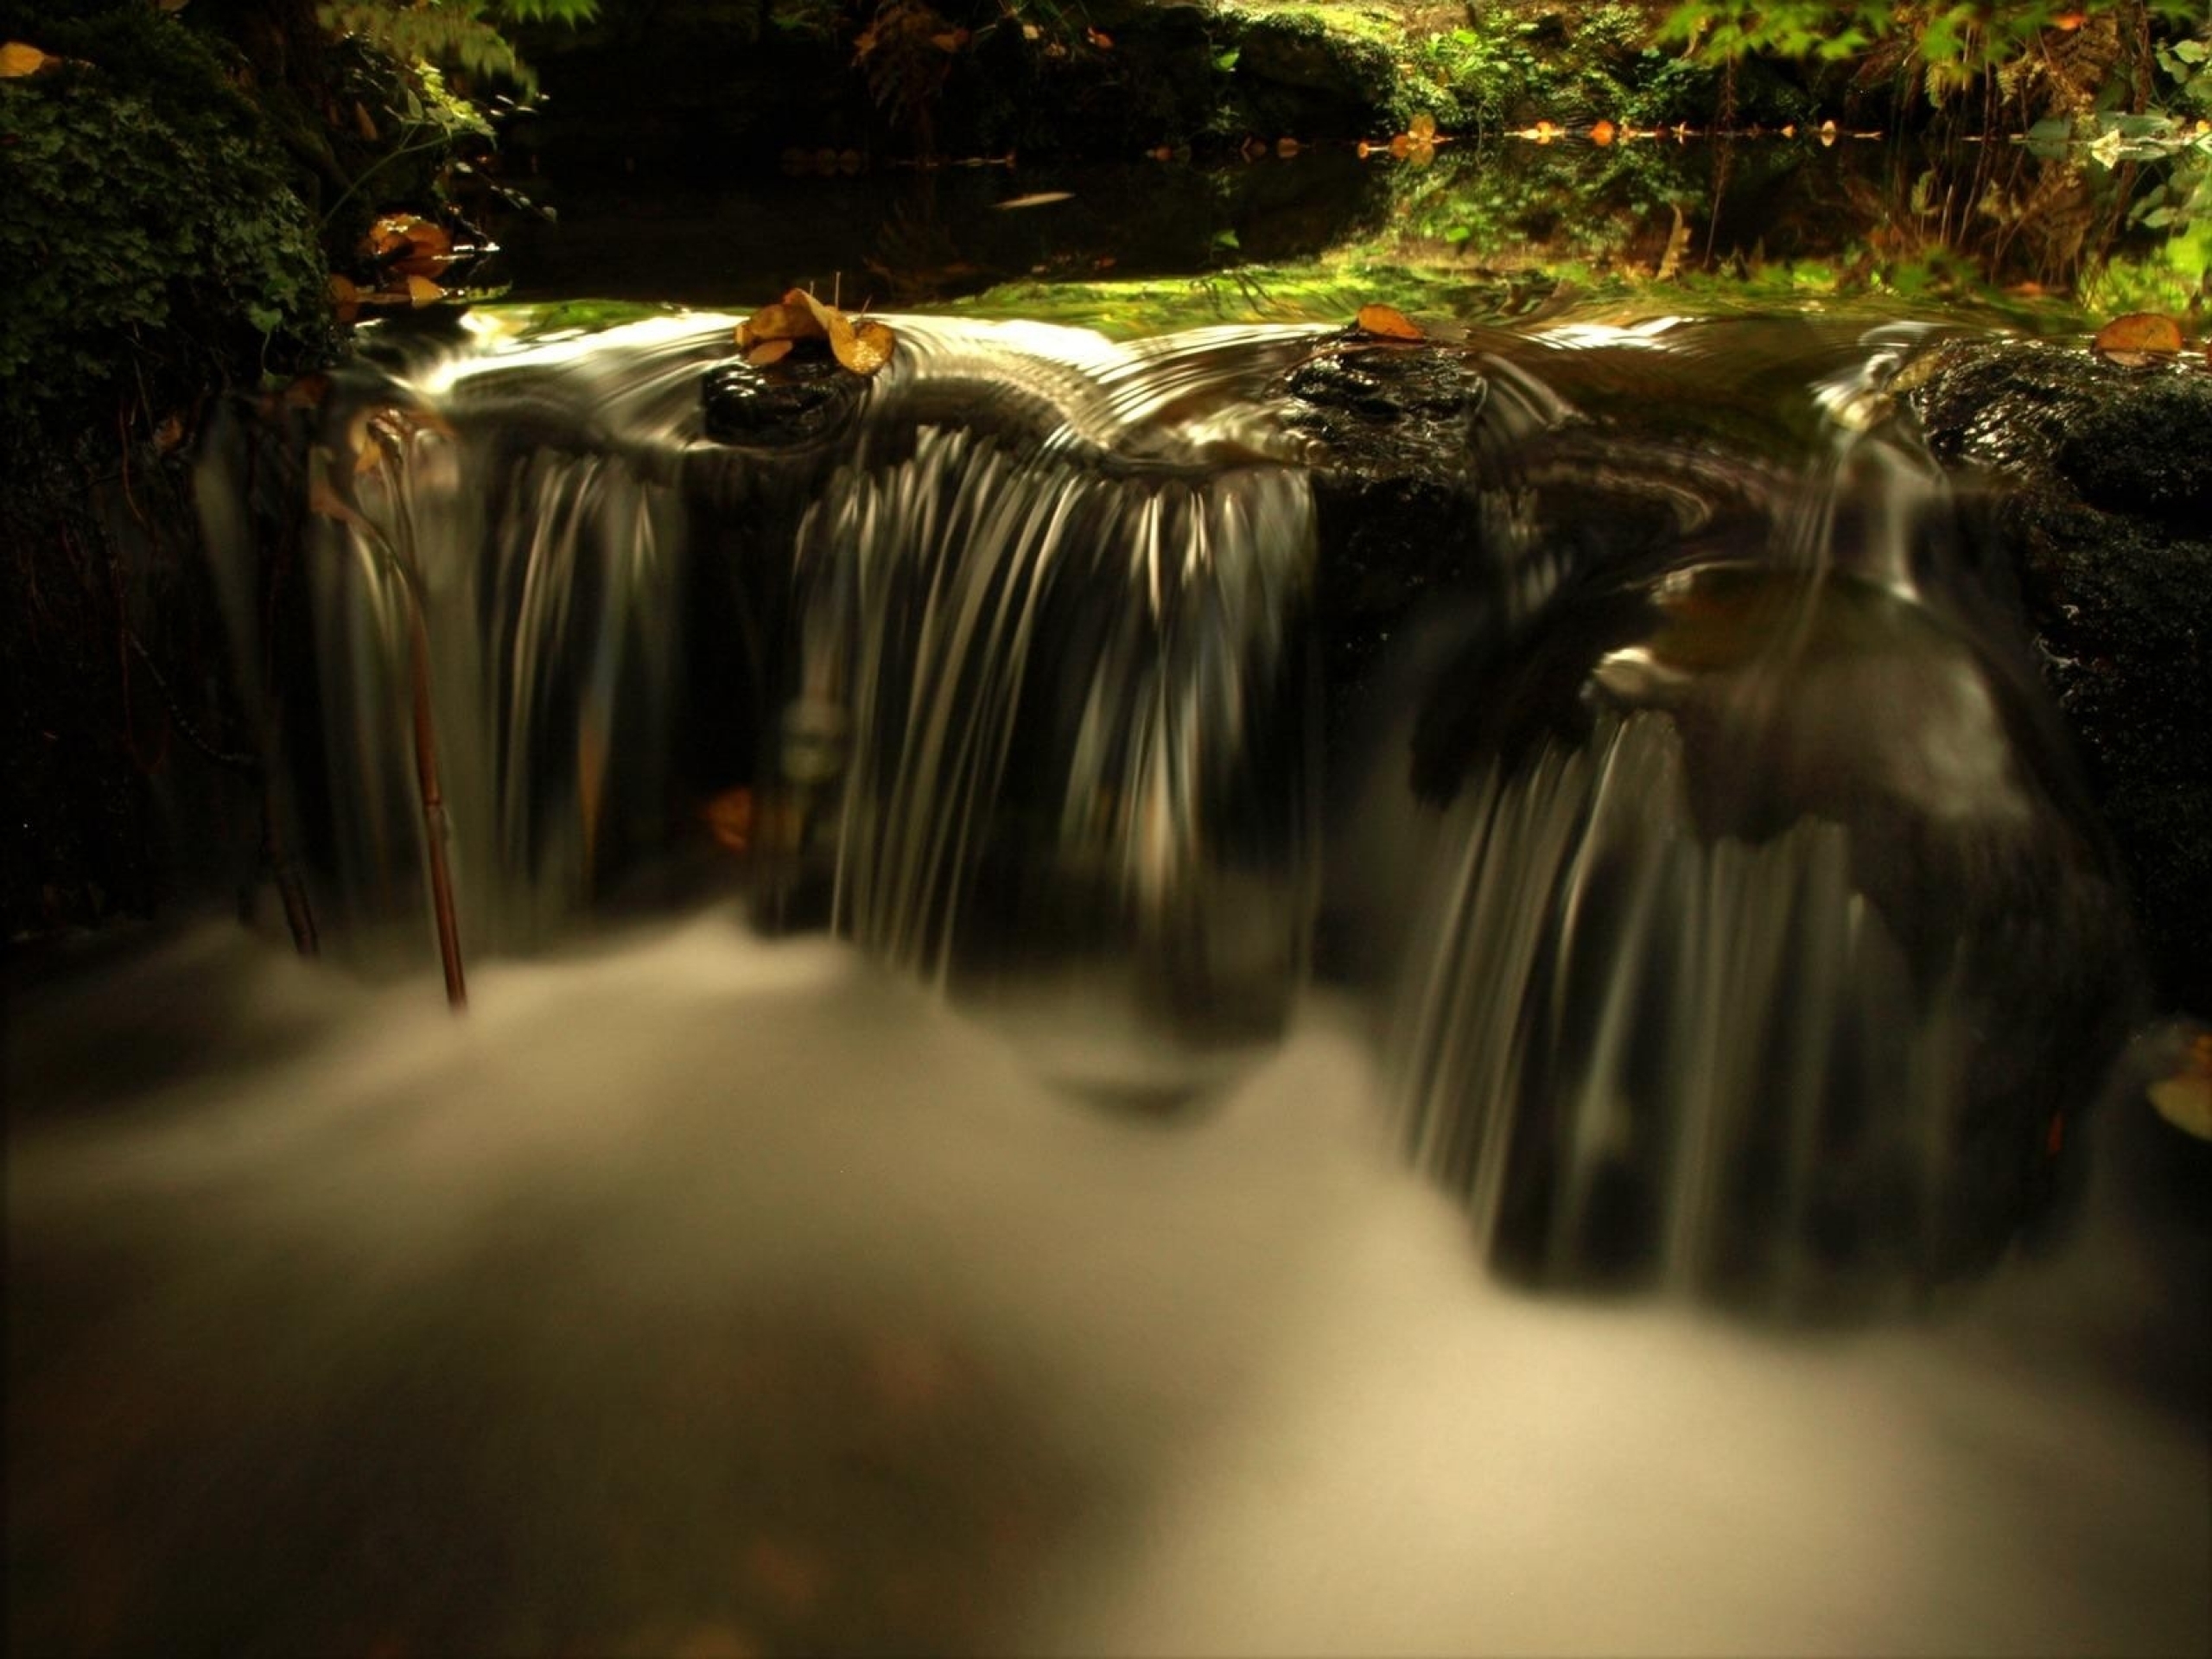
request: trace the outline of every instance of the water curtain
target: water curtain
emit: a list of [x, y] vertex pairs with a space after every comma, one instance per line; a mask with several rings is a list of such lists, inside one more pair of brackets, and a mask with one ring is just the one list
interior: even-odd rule
[[[756, 905], [776, 925], [823, 923], [980, 1008], [1070, 1010], [1126, 1024], [1117, 1076], [1153, 1090], [1152, 1056], [1267, 1043], [1292, 1015], [1317, 921], [1376, 938], [1397, 964], [1383, 1039], [1409, 1153], [1467, 1203], [1485, 1251], [1540, 1282], [1645, 1283], [1798, 1305], [1838, 1289], [1918, 1282], [1986, 1262], [2056, 1185], [2066, 1115], [2088, 1098], [2116, 1031], [2117, 902], [2014, 629], [1981, 587], [1949, 493], [1884, 395], [1913, 331], [1659, 323], [1477, 337], [1441, 355], [1450, 565], [1383, 649], [1365, 723], [1325, 717], [1319, 667], [1363, 620], [1319, 606], [1316, 490], [1350, 464], [1282, 418], [1302, 369], [1336, 347], [1310, 330], [1216, 329], [1124, 347], [1066, 328], [910, 321], [887, 373], [793, 386], [728, 364], [728, 320], [674, 317], [584, 334], [389, 347], [308, 410], [236, 427], [204, 463], [210, 530], [322, 905], [353, 936], [404, 928], [447, 880], [468, 952], [537, 949], [587, 922], [622, 876], [696, 840], [696, 802], [734, 784], [754, 799]], [[1318, 830], [1325, 808], [1395, 825], [1348, 911]], [[444, 817], [424, 810], [424, 723], [434, 727]], [[1362, 390], [1353, 414], [1387, 443], [1400, 416]]]

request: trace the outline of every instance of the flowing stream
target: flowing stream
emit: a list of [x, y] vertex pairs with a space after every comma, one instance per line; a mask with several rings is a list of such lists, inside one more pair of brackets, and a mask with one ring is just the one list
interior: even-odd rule
[[[327, 960], [282, 948], [283, 918], [173, 928], [29, 988], [10, 1051], [10, 1640], [13, 1652], [2202, 1652], [2209, 1639], [2205, 1235], [2158, 1166], [2124, 906], [2007, 597], [1889, 389], [1922, 328], [1742, 320], [1466, 332], [1413, 356], [1302, 327], [1209, 329], [1124, 346], [1071, 328], [893, 318], [900, 349], [877, 380], [732, 366], [728, 317], [677, 315], [588, 333], [481, 313], [457, 337], [408, 337], [214, 436], [200, 484], [249, 696], [265, 717], [295, 892]], [[1398, 500], [1352, 451], [1422, 432], [1429, 564], [1368, 571]]]

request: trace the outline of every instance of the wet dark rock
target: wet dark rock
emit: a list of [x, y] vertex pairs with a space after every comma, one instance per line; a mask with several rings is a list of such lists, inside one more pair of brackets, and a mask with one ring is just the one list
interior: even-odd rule
[[2063, 439], [2056, 459], [2060, 470], [2089, 504], [2111, 512], [2158, 514], [2176, 520], [2181, 529], [2192, 520], [2200, 531], [2212, 518], [2212, 375], [2191, 372], [2181, 375], [2160, 374], [2092, 409]]
[[702, 387], [707, 435], [720, 442], [769, 447], [807, 442], [836, 429], [866, 390], [866, 383], [827, 359], [790, 359], [766, 370], [738, 359], [708, 372]]
[[2212, 916], [2212, 373], [2194, 362], [2135, 370], [2047, 343], [1955, 342], [1911, 368], [1912, 401], [1933, 453], [1949, 467], [1999, 474], [2005, 486], [1988, 507], [1989, 534], [2017, 577], [2044, 672], [2083, 747], [2092, 782], [2133, 890], [2138, 921], [2163, 1000], [2201, 1011], [2212, 1007], [2212, 955], [2202, 948], [2203, 919]]
[[[1456, 351], [1419, 346], [1383, 346], [1349, 335], [1289, 371], [1279, 389], [1289, 404], [1285, 423], [1312, 442], [1319, 542], [1324, 550], [1319, 575], [1325, 671], [1338, 693], [1361, 686], [1395, 630], [1426, 594], [1466, 582], [1481, 568], [1478, 549], [1465, 530], [1473, 515], [1471, 467], [1475, 425], [1488, 399], [1489, 382], [1478, 365]], [[1345, 706], [1343, 696], [1331, 696], [1332, 711]]]

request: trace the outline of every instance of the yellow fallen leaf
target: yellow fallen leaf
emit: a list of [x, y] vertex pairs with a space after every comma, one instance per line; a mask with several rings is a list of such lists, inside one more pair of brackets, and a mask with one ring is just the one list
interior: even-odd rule
[[747, 362], [756, 366], [767, 366], [779, 361], [793, 350], [794, 341], [788, 337], [756, 340], [745, 348], [743, 354]]
[[436, 283], [420, 275], [410, 275], [406, 277], [406, 292], [409, 302], [417, 308], [434, 303], [445, 296], [446, 290]]
[[2153, 313], [2126, 314], [2107, 323], [2095, 335], [2092, 345], [2101, 353], [2120, 355], [2173, 355], [2182, 351], [2183, 341], [2179, 324], [2172, 317]]
[[806, 306], [787, 295], [785, 300], [761, 308], [739, 326], [738, 339], [741, 349], [747, 349], [763, 340], [792, 340], [822, 337], [824, 330]]
[[24, 77], [38, 73], [47, 63], [59, 61], [39, 48], [23, 42], [11, 41], [0, 45], [0, 79]]
[[1414, 116], [1408, 123], [1407, 135], [1413, 143], [1419, 144], [1433, 143], [1438, 129], [1433, 117], [1426, 111]]
[[848, 371], [865, 376], [878, 372], [889, 360], [896, 341], [887, 325], [867, 320], [857, 328], [837, 309], [800, 290], [793, 290], [806, 306], [829, 340], [833, 355]]
[[[874, 320], [863, 320], [855, 327], [851, 353], [838, 353], [840, 361], [855, 372], [868, 375], [874, 373], [888, 364], [895, 349], [895, 336], [887, 324]], [[833, 351], [836, 346], [833, 334]]]
[[1072, 193], [1066, 191], [1045, 191], [1028, 194], [993, 204], [995, 208], [1001, 210], [1020, 209], [1057, 203], [1072, 199]]
[[1370, 303], [1360, 308], [1357, 316], [1357, 326], [1363, 333], [1382, 338], [1405, 340], [1419, 340], [1425, 338], [1424, 331], [1399, 310], [1386, 304]]

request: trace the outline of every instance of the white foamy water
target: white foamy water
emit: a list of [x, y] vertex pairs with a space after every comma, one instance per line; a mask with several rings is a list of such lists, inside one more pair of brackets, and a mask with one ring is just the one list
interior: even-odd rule
[[564, 960], [482, 964], [467, 1018], [448, 1017], [431, 979], [370, 988], [213, 926], [19, 999], [10, 1024], [10, 1650], [721, 1653], [962, 1649], [1058, 1653], [2195, 1653], [2212, 1639], [2207, 1423], [2146, 1387], [2177, 1325], [2173, 1280], [2107, 1201], [2056, 1259], [2010, 1266], [1944, 1314], [1816, 1336], [1723, 1322], [1649, 1303], [1538, 1300], [1487, 1281], [1454, 1205], [1392, 1159], [1360, 1009], [1309, 996], [1286, 1044], [1180, 1119], [1108, 1111], [1045, 1088], [1000, 1038], [830, 942], [763, 943], [722, 910]]

